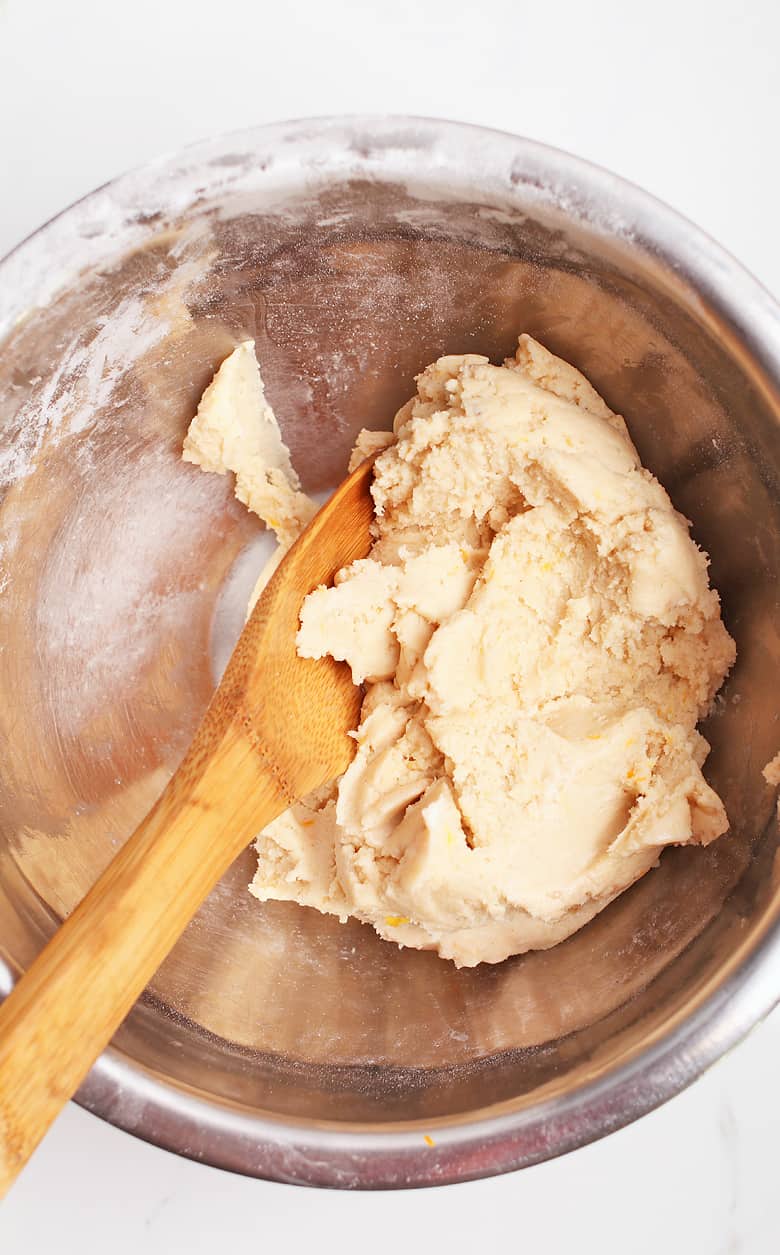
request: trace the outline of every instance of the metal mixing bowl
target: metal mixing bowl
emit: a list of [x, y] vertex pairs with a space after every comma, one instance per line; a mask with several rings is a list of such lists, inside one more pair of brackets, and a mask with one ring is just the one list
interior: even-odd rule
[[0, 953], [7, 990], [149, 807], [186, 746], [236, 634], [266, 538], [231, 495], [231, 484], [180, 462], [180, 443], [203, 387], [238, 337], [254, 336], [269, 394], [307, 489], [325, 490], [341, 477], [355, 430], [387, 425], [418, 370], [442, 352], [478, 350], [500, 360], [526, 330], [581, 368], [628, 422], [639, 449], [707, 550], [740, 658], [705, 732], [713, 746], [706, 773], [728, 805], [732, 832], [707, 849], [670, 849], [651, 873], [578, 934], [551, 951], [462, 972], [431, 954], [397, 950], [365, 928], [285, 904], [260, 905], [245, 892], [253, 864], [248, 852], [212, 894], [81, 1090], [78, 1101], [126, 1130], [211, 1164], [290, 1182], [347, 1186], [425, 1185], [497, 1173], [562, 1153], [633, 1119], [678, 1091], [763, 1016], [780, 996], [780, 894], [773, 798], [760, 769], [780, 746], [775, 684], [780, 664], [777, 596], [780, 448], [780, 311], [762, 288], [700, 232], [636, 188], [568, 156], [507, 135], [417, 118], [286, 123], [210, 142], [122, 178], [76, 205], [20, 246], [0, 267], [0, 481], [4, 486], [0, 518]]

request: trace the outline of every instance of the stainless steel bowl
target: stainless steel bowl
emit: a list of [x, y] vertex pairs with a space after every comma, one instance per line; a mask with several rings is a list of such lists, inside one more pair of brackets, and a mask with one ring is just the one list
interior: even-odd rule
[[19, 247], [0, 267], [0, 480], [5, 485], [0, 514], [0, 947], [7, 990], [150, 805], [187, 744], [236, 633], [265, 538], [231, 497], [231, 484], [181, 463], [180, 442], [203, 386], [239, 336], [254, 335], [270, 395], [307, 488], [322, 491], [339, 479], [356, 429], [387, 424], [421, 367], [444, 351], [479, 350], [501, 359], [524, 329], [579, 366], [628, 421], [642, 455], [695, 525], [739, 647], [739, 663], [706, 730], [713, 746], [707, 774], [726, 800], [733, 830], [709, 849], [669, 850], [656, 869], [581, 932], [554, 950], [464, 972], [427, 953], [400, 951], [369, 931], [284, 904], [259, 905], [245, 891], [253, 860], [248, 853], [215, 890], [80, 1091], [81, 1104], [150, 1141], [220, 1166], [289, 1182], [356, 1187], [434, 1184], [505, 1171], [567, 1151], [634, 1119], [678, 1091], [750, 1028], [780, 996], [780, 891], [772, 797], [759, 772], [780, 745], [778, 604], [780, 311], [764, 290], [702, 233], [636, 188], [568, 156], [508, 135], [441, 122], [402, 118], [300, 122], [263, 128], [201, 145], [120, 179], [74, 206]]

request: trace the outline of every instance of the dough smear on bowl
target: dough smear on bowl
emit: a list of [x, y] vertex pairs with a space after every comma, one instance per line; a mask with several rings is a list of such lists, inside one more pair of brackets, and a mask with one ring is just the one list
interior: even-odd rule
[[[708, 586], [707, 560], [659, 483], [642, 466], [625, 427], [580, 373], [524, 334], [515, 357], [499, 367], [475, 354], [442, 357], [417, 377], [418, 394], [398, 412], [392, 433], [361, 433], [352, 463], [376, 449], [374, 543], [370, 556], [339, 572], [334, 588], [313, 591], [302, 607], [298, 646], [302, 656], [344, 659], [365, 691], [355, 759], [343, 777], [293, 806], [256, 838], [258, 866], [250, 891], [260, 899], [285, 899], [370, 923], [381, 936], [405, 946], [427, 947], [465, 967], [552, 945], [574, 932], [655, 864], [667, 844], [710, 843], [729, 826], [724, 807], [700, 771], [710, 747], [696, 729], [735, 658], [735, 647], [721, 620], [718, 594]], [[238, 495], [289, 542], [311, 516], [263, 392], [251, 342], [238, 348], [215, 376], [189, 432], [184, 455], [207, 469], [236, 472]], [[236, 353], [255, 380], [253, 418], [245, 393], [232, 397]], [[285, 494], [284, 528], [266, 506], [271, 487]]]

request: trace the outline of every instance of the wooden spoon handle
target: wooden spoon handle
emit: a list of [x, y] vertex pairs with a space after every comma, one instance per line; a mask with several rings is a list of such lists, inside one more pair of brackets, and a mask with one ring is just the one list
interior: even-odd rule
[[271, 772], [256, 771], [257, 785], [250, 797], [234, 783], [247, 775], [246, 756], [258, 754], [240, 723], [221, 731], [221, 743], [204, 755], [200, 735], [153, 810], [27, 971], [0, 1009], [0, 1198], [5, 1193], [66, 1101], [70, 1098], [196, 910], [241, 849], [288, 804]]

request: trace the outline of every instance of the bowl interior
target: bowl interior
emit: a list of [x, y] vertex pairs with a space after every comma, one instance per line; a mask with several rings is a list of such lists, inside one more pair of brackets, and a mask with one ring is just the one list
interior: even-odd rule
[[479, 179], [467, 164], [437, 171], [411, 149], [395, 165], [369, 146], [338, 162], [320, 142], [319, 164], [265, 152], [260, 141], [200, 157], [183, 199], [171, 194], [169, 167], [145, 176], [122, 203], [119, 231], [90, 227], [89, 204], [69, 211], [92, 259], [56, 296], [18, 321], [0, 352], [0, 740], [0, 950], [11, 970], [22, 970], [150, 806], [185, 749], [242, 622], [246, 598], [269, 541], [233, 498], [231, 484], [180, 462], [181, 441], [203, 387], [239, 337], [254, 336], [267, 390], [307, 490], [324, 491], [340, 479], [357, 429], [387, 426], [421, 368], [443, 352], [478, 351], [500, 361], [526, 330], [584, 371], [612, 407], [624, 414], [643, 458], [693, 523], [740, 651], [737, 665], [705, 730], [713, 748], [705, 773], [726, 801], [732, 831], [707, 850], [669, 850], [655, 870], [577, 935], [553, 950], [463, 972], [429, 954], [397, 950], [364, 928], [286, 904], [260, 905], [246, 893], [253, 857], [242, 856], [206, 902], [116, 1039], [127, 1056], [171, 1083], [253, 1112], [355, 1124], [455, 1116], [499, 1103], [528, 1104], [613, 1066], [680, 1013], [753, 925], [774, 891], [772, 801], [759, 770], [780, 746], [773, 686], [780, 662], [777, 622], [778, 402], [753, 355], [702, 296], [642, 241], [628, 238], [527, 177], [522, 160], [500, 181]]

